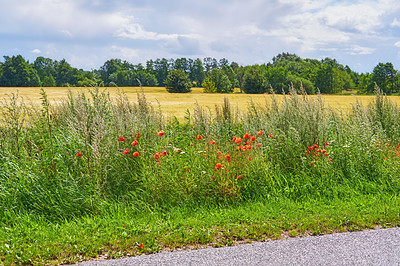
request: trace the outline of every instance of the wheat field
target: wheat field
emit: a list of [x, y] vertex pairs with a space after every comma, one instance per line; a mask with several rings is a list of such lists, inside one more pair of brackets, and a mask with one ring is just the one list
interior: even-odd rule
[[[110, 93], [111, 97], [117, 97], [118, 90], [124, 91], [130, 101], [137, 102], [137, 92], [140, 93], [142, 89], [148, 101], [156, 108], [160, 107], [164, 115], [168, 117], [176, 116], [179, 120], [183, 119], [187, 110], [191, 111], [195, 108], [197, 104], [205, 108], [209, 108], [211, 112], [215, 109], [215, 105], [223, 104], [224, 98], [228, 98], [232, 107], [242, 110], [246, 109], [251, 102], [262, 106], [271, 101], [271, 95], [267, 94], [241, 94], [237, 88], [234, 93], [228, 94], [221, 94], [215, 93], [211, 94], [203, 93], [203, 88], [192, 88], [192, 93], [168, 93], [164, 87], [145, 87], [141, 89], [140, 87], [122, 87], [118, 88], [112, 87], [100, 88], [100, 90], [105, 90]], [[346, 112], [351, 106], [357, 102], [366, 105], [374, 99], [374, 96], [368, 95], [321, 95], [326, 106], [341, 111]], [[41, 102], [40, 97], [40, 88], [34, 87], [18, 88], [0, 88], [0, 99], [7, 97], [7, 94], [16, 93], [27, 103], [39, 104]], [[45, 89], [50, 101], [54, 104], [67, 97], [68, 89], [74, 93], [81, 92], [87, 92], [88, 88], [79, 88], [73, 87], [69, 88], [63, 87], [49, 87]], [[400, 96], [388, 96], [393, 103], [400, 104]], [[276, 95], [277, 100], [282, 101], [284, 96], [280, 95]], [[310, 97], [318, 97], [314, 95]]]

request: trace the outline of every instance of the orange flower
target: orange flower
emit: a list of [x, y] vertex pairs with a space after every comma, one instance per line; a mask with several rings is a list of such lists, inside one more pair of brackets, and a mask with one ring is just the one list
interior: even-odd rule
[[129, 153], [129, 150], [127, 149], [122, 153], [125, 155]]
[[256, 139], [256, 137], [254, 135], [251, 139], [251, 141], [255, 141]]
[[242, 178], [242, 175], [240, 175], [237, 177], [238, 179]]
[[135, 136], [136, 138], [140, 138], [140, 133], [136, 133]]
[[223, 153], [220, 151], [216, 152], [220, 155]]
[[164, 135], [164, 131], [162, 130], [161, 129], [158, 133], [158, 136], [160, 136]]
[[261, 130], [259, 131], [258, 131], [257, 135], [262, 135], [263, 133], [263, 131]]
[[249, 141], [247, 141], [246, 144], [249, 145], [252, 143]]
[[144, 249], [144, 245], [142, 244], [140, 244], [139, 247], [140, 249]]
[[214, 142], [213, 140], [209, 142], [209, 145], [211, 145], [215, 144], [215, 140]]
[[137, 145], [138, 143], [137, 139], [136, 141], [135, 139], [132, 143], [133, 146]]
[[237, 150], [241, 150], [241, 146], [237, 146], [236, 148]]
[[256, 143], [258, 144], [255, 146], [259, 147], [263, 144], [259, 143]]
[[236, 143], [236, 138], [237, 140], [236, 136], [233, 136], [232, 141], [234, 143]]
[[252, 149], [252, 146], [250, 145], [246, 145], [246, 149]]
[[241, 143], [241, 138], [236, 138], [235, 141], [236, 145], [237, 144]]
[[218, 171], [221, 167], [222, 166], [221, 163], [217, 163], [215, 166], [215, 167]]
[[122, 136], [118, 138], [118, 140], [123, 142], [124, 140], [125, 142], [125, 138]]
[[202, 139], [201, 135], [198, 134], [196, 137], [196, 140], [201, 140]]
[[243, 137], [243, 139], [250, 139], [251, 137], [251, 135], [247, 133], [245, 133]]
[[320, 152], [322, 153], [326, 153], [326, 150], [324, 149]]
[[134, 157], [138, 157], [139, 156], [139, 152], [134, 152], [133, 155]]
[[398, 156], [399, 154], [399, 152], [396, 152], [395, 156]]
[[219, 157], [217, 158], [221, 160], [224, 158], [221, 156]]

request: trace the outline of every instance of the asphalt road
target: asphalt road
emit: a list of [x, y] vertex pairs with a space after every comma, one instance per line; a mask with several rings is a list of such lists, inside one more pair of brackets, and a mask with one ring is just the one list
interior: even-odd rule
[[104, 265], [205, 265], [209, 266], [214, 265], [400, 265], [400, 228], [393, 228], [389, 229], [384, 229], [356, 232], [342, 233], [320, 236], [314, 236], [298, 238], [291, 238], [266, 242], [260, 242], [229, 247], [203, 249], [172, 252], [164, 252], [156, 254], [138, 256], [115, 260], [90, 262], [81, 264], [84, 266]]

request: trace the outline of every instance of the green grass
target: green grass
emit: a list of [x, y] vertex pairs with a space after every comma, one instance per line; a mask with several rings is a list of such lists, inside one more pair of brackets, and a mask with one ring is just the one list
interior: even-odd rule
[[4, 264], [44, 264], [71, 263], [98, 257], [110, 258], [175, 249], [225, 245], [290, 236], [311, 235], [370, 228], [395, 226], [399, 225], [400, 159], [400, 109], [378, 91], [373, 102], [366, 106], [356, 102], [351, 111], [344, 115], [325, 106], [323, 98], [292, 93], [278, 101], [274, 96], [262, 106], [249, 101], [247, 109], [236, 110], [227, 99], [212, 111], [199, 105], [192, 110], [188, 110], [184, 120], [166, 120], [161, 111], [152, 107], [143, 94], [137, 94], [138, 102], [132, 104], [123, 92], [113, 99], [105, 90], [93, 89], [85, 93], [69, 94], [68, 98], [57, 104], [50, 103], [46, 92], [41, 92], [41, 106], [26, 106], [15, 93], [2, 101], [0, 133], [0, 261]]

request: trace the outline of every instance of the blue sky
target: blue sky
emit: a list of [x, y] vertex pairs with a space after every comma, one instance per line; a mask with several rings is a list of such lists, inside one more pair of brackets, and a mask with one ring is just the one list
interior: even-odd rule
[[26, 59], [32, 62], [38, 55], [58, 60], [65, 58], [73, 67], [86, 69], [98, 69], [107, 59], [120, 58], [135, 64], [158, 58], [202, 58], [210, 56], [219, 59], [224, 57], [230, 61], [235, 61], [242, 65], [259, 64], [270, 62], [274, 56], [282, 52], [295, 53], [303, 58], [321, 59], [327, 57], [334, 58], [358, 72], [371, 72], [379, 62], [392, 62], [396, 69], [400, 70], [400, 5], [398, 0], [356, 1], [306, 0], [154, 0], [12, 0], [0, 0], [0, 56], [10, 56], [20, 54]]

